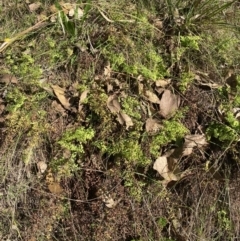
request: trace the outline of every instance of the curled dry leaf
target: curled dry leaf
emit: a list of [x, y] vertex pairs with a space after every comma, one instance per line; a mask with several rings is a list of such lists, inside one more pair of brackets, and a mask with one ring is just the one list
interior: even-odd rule
[[78, 112], [82, 112], [81, 111], [83, 107], [84, 100], [87, 98], [87, 94], [89, 93], [89, 90], [84, 90], [86, 91], [83, 91], [80, 97], [78, 109]]
[[54, 93], [64, 108], [69, 110], [70, 109], [70, 105], [69, 101], [65, 96], [65, 89], [62, 88], [56, 85], [51, 85], [52, 89], [53, 89]]
[[233, 112], [235, 117], [239, 122], [240, 120], [240, 108], [233, 108]]
[[171, 79], [162, 79], [155, 81], [155, 83], [156, 87], [160, 87], [164, 88], [170, 84], [171, 83]]
[[165, 90], [162, 96], [160, 103], [160, 113], [164, 118], [168, 118], [171, 117], [178, 108], [180, 103], [180, 97], [170, 92], [172, 91], [169, 90]]
[[54, 194], [59, 194], [63, 193], [64, 190], [63, 189], [58, 182], [51, 182], [53, 183], [49, 183], [48, 186], [49, 191]]
[[152, 132], [156, 132], [161, 129], [162, 125], [160, 123], [157, 119], [148, 118], [146, 122], [146, 126], [144, 127], [146, 127], [146, 131], [149, 133], [150, 131], [150, 133]]
[[0, 78], [0, 83], [4, 83], [7, 84], [12, 83], [17, 84], [18, 82], [17, 78], [14, 76], [10, 74], [3, 74]]
[[108, 65], [104, 67], [104, 75], [106, 78], [110, 78], [111, 77], [111, 73], [112, 69], [111, 71], [110, 63], [108, 63]]
[[[5, 108], [5, 105], [3, 104], [0, 104], [0, 116], [2, 114]], [[1, 99], [0, 102], [1, 103]]]
[[80, 98], [79, 102], [82, 103], [83, 103], [86, 98], [87, 98], [87, 94], [89, 93], [89, 90], [84, 90], [86, 91], [83, 91], [80, 97]]
[[160, 104], [160, 101], [157, 95], [150, 91], [146, 91], [145, 94], [149, 101], [153, 103]]
[[157, 171], [167, 182], [173, 181], [177, 181], [178, 179], [178, 177], [173, 173], [174, 169], [175, 163], [173, 159], [171, 160], [165, 156], [160, 156], [162, 157], [157, 158], [153, 166], [153, 169]]
[[187, 156], [191, 154], [193, 150], [194, 147], [196, 146], [200, 148], [203, 147], [203, 146], [208, 144], [206, 138], [204, 134], [200, 135], [186, 135], [185, 140], [185, 142], [183, 146], [183, 151], [182, 156]]
[[110, 208], [114, 208], [117, 204], [117, 202], [115, 202], [113, 198], [109, 197], [107, 197], [107, 196], [103, 198], [103, 202], [105, 203], [106, 207]]
[[41, 2], [36, 2], [28, 5], [30, 12], [33, 12], [39, 9], [41, 5]]
[[121, 109], [121, 108], [120, 104], [116, 95], [113, 95], [109, 96], [109, 97], [107, 101], [107, 106], [111, 112], [112, 113], [119, 113]]
[[132, 121], [131, 117], [130, 117], [126, 114], [122, 112], [119, 112], [118, 114], [118, 118], [117, 118], [120, 124], [123, 125], [125, 122], [126, 126], [127, 131], [128, 129], [128, 128], [134, 125]]
[[40, 173], [44, 173], [45, 172], [47, 168], [47, 164], [43, 161], [39, 161], [37, 164], [38, 169]]

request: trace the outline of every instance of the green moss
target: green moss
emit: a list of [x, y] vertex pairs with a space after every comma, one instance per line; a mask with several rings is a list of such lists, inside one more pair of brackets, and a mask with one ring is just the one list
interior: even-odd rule
[[110, 37], [106, 46], [102, 52], [104, 56], [108, 59], [111, 65], [113, 70], [118, 71], [122, 71], [135, 76], [140, 75], [148, 79], [156, 80], [165, 76], [169, 75], [163, 59], [154, 46], [151, 42], [145, 43], [140, 40], [137, 42], [130, 38], [123, 38], [122, 39], [120, 35], [118, 40], [117, 37]]
[[42, 75], [42, 69], [36, 64], [34, 59], [32, 55], [27, 51], [17, 54], [11, 52], [13, 51], [8, 51], [7, 55], [6, 60], [7, 65], [9, 66], [13, 74], [14, 74], [22, 79], [24, 83], [32, 83], [36, 80], [40, 79]]
[[163, 122], [163, 127], [161, 132], [155, 136], [154, 136], [152, 141], [151, 143], [150, 150], [151, 154], [153, 154], [156, 158], [159, 154], [160, 148], [174, 141], [175, 142], [182, 138], [189, 132], [187, 128], [177, 120], [167, 120]]
[[183, 72], [181, 75], [180, 80], [178, 84], [180, 91], [183, 93], [187, 90], [190, 85], [194, 80], [194, 74], [191, 72]]
[[91, 128], [86, 129], [82, 127], [80, 127], [75, 130], [68, 130], [63, 134], [62, 138], [58, 142], [62, 147], [67, 149], [73, 153], [77, 153], [81, 154], [84, 153], [84, 148], [83, 144], [85, 144], [94, 137], [95, 133], [93, 129]]

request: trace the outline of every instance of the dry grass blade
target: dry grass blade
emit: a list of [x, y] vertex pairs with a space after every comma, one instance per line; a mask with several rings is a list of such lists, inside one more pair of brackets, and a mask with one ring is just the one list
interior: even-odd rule
[[17, 35], [10, 39], [6, 39], [2, 45], [0, 47], [0, 53], [4, 51], [7, 48], [13, 43], [16, 41], [26, 37], [28, 34], [32, 32], [40, 29], [48, 25], [48, 23], [44, 20], [39, 22], [33, 26], [17, 34]]

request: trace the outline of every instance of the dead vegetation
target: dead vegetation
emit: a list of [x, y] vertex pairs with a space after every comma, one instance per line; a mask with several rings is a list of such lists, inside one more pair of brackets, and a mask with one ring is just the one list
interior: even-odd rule
[[0, 240], [97, 240], [149, 241], [208, 240], [238, 240], [240, 232], [239, 157], [239, 136], [240, 132], [239, 113], [240, 104], [239, 93], [240, 88], [239, 57], [235, 50], [239, 48], [239, 10], [238, 1], [207, 0], [203, 1], [153, 1], [149, 3], [142, 1], [72, 1], [64, 2], [40, 1], [2, 1], [0, 10], [6, 17], [0, 21], [2, 36], [0, 50], [0, 198]]

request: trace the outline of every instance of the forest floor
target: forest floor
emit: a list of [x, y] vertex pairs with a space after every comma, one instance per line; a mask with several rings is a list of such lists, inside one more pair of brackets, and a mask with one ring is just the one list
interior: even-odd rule
[[118, 241], [229, 241], [238, 241], [240, 236], [240, 56], [240, 1], [199, 0], [108, 1], [96, 0], [57, 2], [49, 0], [36, 1], [26, 0], [2, 0], [0, 4], [0, 100], [0, 240], [13, 241], [67, 240]]

